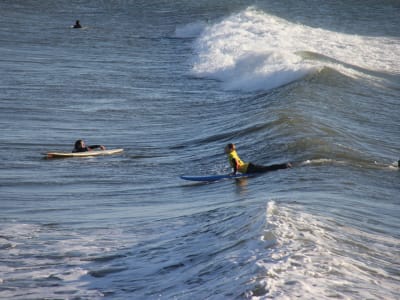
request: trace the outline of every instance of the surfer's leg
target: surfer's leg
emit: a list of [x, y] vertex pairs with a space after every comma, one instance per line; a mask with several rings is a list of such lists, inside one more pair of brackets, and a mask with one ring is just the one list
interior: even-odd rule
[[291, 168], [291, 163], [276, 164], [268, 166], [263, 166], [257, 165], [250, 163], [247, 170], [247, 173], [259, 173], [273, 171], [281, 169]]

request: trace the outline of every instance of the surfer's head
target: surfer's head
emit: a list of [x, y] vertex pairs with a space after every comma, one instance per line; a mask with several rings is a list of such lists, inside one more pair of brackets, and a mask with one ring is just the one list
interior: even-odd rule
[[80, 150], [84, 148], [85, 148], [85, 144], [83, 140], [78, 140], [75, 142], [74, 149], [76, 150]]
[[230, 153], [233, 151], [237, 150], [236, 149], [235, 145], [232, 143], [230, 143], [226, 145], [225, 149], [225, 153], [229, 154]]
[[73, 28], [82, 28], [82, 27], [79, 20], [76, 20], [75, 25], [73, 25]]

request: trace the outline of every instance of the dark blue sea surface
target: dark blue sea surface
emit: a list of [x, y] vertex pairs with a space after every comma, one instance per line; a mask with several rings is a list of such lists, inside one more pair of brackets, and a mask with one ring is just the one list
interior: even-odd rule
[[[400, 5], [398, 1], [176, 1], [11, 1], [0, 1], [0, 299], [396, 299], [400, 298], [400, 174], [397, 163], [400, 157]], [[207, 183], [194, 183], [180, 179], [180, 175], [211, 175], [231, 172], [223, 150], [227, 143], [235, 143], [242, 160], [265, 165], [291, 161], [294, 167], [248, 178]], [[70, 152], [76, 139], [84, 139], [87, 144], [103, 144], [109, 149], [124, 148], [122, 155], [82, 158], [46, 159], [48, 151]], [[76, 20], [80, 20], [83, 29], [71, 29]]]

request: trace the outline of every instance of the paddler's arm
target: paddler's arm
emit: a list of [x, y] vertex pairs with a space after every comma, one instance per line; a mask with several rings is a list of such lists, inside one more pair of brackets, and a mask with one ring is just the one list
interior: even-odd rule
[[233, 172], [232, 175], [236, 175], [238, 169], [238, 165], [236, 160], [233, 158], [232, 159]]
[[101, 150], [105, 150], [106, 148], [102, 145], [92, 145], [87, 147], [88, 149], [88, 151], [90, 151], [94, 149], [100, 148]]

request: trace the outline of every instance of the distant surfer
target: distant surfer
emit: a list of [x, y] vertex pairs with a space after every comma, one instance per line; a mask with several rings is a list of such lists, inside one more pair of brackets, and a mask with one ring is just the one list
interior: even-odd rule
[[76, 22], [74, 26], [73, 24], [73, 28], [82, 28], [82, 27], [79, 20], [76, 20]]
[[246, 163], [241, 160], [236, 151], [236, 146], [230, 142], [225, 148], [225, 153], [227, 154], [230, 166], [234, 169], [232, 174], [236, 174], [238, 172], [245, 174], [257, 173], [261, 173], [266, 172], [282, 169], [290, 168], [292, 165], [289, 163], [277, 164], [266, 166], [256, 165], [252, 163]]
[[101, 150], [105, 150], [106, 148], [102, 145], [96, 145], [86, 146], [84, 141], [82, 140], [77, 140], [75, 143], [73, 151], [72, 151], [73, 153], [82, 152], [93, 151], [91, 150], [100, 148]]

